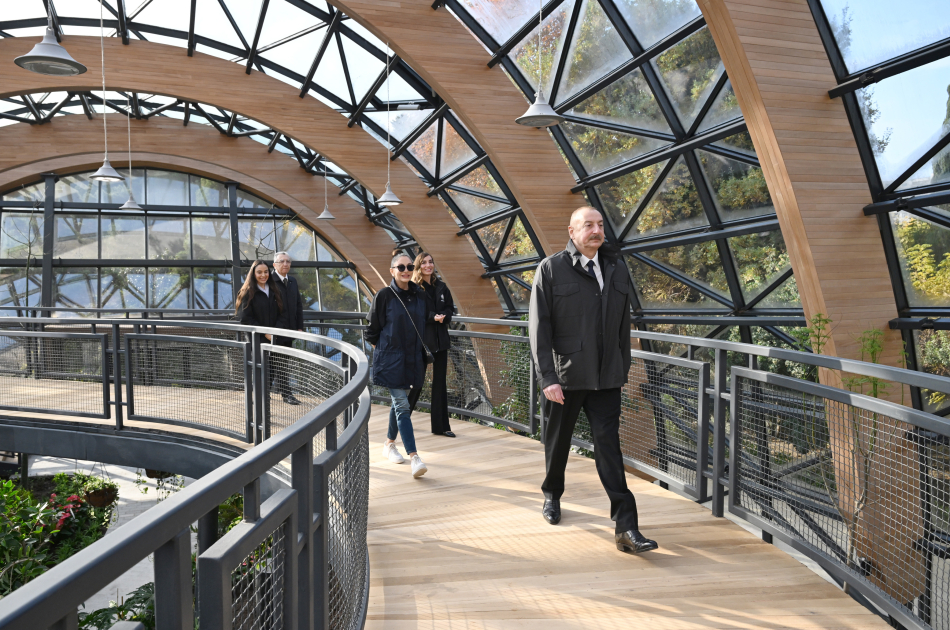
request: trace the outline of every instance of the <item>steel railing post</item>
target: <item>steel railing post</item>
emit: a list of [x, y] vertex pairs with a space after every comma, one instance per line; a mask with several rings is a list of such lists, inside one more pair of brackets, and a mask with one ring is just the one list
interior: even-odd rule
[[709, 382], [709, 365], [704, 363], [699, 373], [698, 385], [697, 424], [696, 460], [697, 500], [701, 504], [709, 499], [708, 485], [705, 475], [709, 465], [709, 422], [710, 412], [709, 397], [707, 393]]
[[[329, 630], [330, 613], [329, 606], [329, 525], [328, 521], [329, 501], [329, 472], [323, 464], [313, 465], [313, 495], [316, 509], [319, 514], [319, 524], [314, 533], [313, 540], [313, 614], [315, 630]], [[329, 430], [327, 435], [329, 439]]]
[[297, 493], [297, 508], [296, 513], [298, 537], [297, 546], [293, 549], [297, 555], [297, 616], [300, 630], [314, 630], [314, 525], [316, 521], [314, 510], [314, 480], [312, 439], [294, 452], [291, 457], [292, 487]]
[[121, 338], [119, 324], [112, 324], [112, 369], [114, 384], [114, 403], [116, 415], [116, 422], [117, 428], [121, 429], [123, 419], [122, 398], [122, 365], [120, 348]]
[[253, 342], [244, 342], [244, 375], [245, 409], [246, 439], [247, 443], [254, 443], [254, 411], [255, 407], [254, 384], [254, 353]]
[[[343, 381], [344, 387], [350, 380], [350, 367], [349, 356], [345, 354], [341, 354], [341, 363], [343, 370]], [[348, 427], [352, 418], [353, 412], [353, 408], [351, 404], [344, 412], [343, 417], [343, 424], [344, 428]]]
[[186, 528], [154, 552], [154, 573], [156, 630], [193, 630], [194, 625], [190, 538], [190, 528]]
[[263, 401], [266, 394], [264, 391], [264, 382], [262, 370], [263, 364], [262, 335], [256, 332], [252, 332], [253, 380], [253, 390], [254, 402], [253, 417], [254, 443], [259, 444], [263, 438]]
[[721, 482], [725, 469], [726, 417], [726, 401], [723, 397], [728, 388], [728, 373], [727, 369], [728, 353], [719, 347], [715, 349], [715, 365], [713, 414], [714, 418], [713, 437], [712, 496], [712, 514], [717, 517], [722, 517], [724, 513], [724, 498], [725, 488]]
[[[78, 630], [78, 611], [74, 611], [48, 628], [50, 630]], [[114, 629], [119, 626], [113, 626]]]

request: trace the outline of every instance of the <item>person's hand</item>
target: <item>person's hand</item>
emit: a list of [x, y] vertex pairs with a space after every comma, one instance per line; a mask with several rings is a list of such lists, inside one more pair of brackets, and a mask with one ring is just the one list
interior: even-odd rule
[[445, 314], [442, 314], [434, 316], [434, 320], [439, 323], [443, 322], [445, 318]]
[[564, 405], [564, 396], [560, 384], [553, 384], [543, 389], [543, 392], [546, 398], [551, 401], [560, 404]]
[[272, 335], [268, 334], [264, 334], [265, 338], [269, 341], [272, 340]]

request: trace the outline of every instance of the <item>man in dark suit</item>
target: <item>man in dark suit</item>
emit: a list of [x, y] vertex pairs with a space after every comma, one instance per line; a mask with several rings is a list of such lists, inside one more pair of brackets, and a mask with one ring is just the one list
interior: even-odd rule
[[[277, 252], [274, 262], [275, 282], [282, 295], [286, 325], [286, 329], [303, 331], [303, 303], [296, 279], [288, 275], [293, 261], [287, 252]], [[287, 372], [277, 365], [274, 370], [273, 380], [276, 391], [282, 394], [284, 403], [294, 405], [299, 405], [300, 401], [296, 399], [291, 391]], [[274, 344], [290, 347], [293, 342], [293, 338], [276, 336]]]
[[581, 207], [572, 214], [569, 229], [570, 239], [565, 250], [544, 259], [537, 268], [530, 301], [529, 326], [531, 349], [545, 398], [547, 424], [545, 436], [546, 477], [541, 487], [545, 498], [541, 514], [554, 526], [561, 520], [560, 499], [564, 491], [565, 471], [574, 428], [581, 409], [585, 411], [592, 431], [597, 471], [610, 500], [611, 518], [615, 523], [615, 542], [618, 550], [639, 553], [659, 548], [657, 543], [644, 537], [639, 531], [636, 501], [627, 486], [619, 438], [619, 420], [621, 412], [621, 390], [626, 381], [631, 362], [630, 347], [630, 279], [622, 259], [613, 247], [604, 247], [603, 216], [593, 207]]

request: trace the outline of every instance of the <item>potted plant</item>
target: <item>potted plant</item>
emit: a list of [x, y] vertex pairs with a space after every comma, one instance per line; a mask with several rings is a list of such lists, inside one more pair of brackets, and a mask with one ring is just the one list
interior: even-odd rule
[[109, 480], [98, 477], [89, 477], [85, 484], [85, 500], [94, 507], [99, 508], [104, 508], [111, 505], [116, 501], [118, 494], [118, 485]]

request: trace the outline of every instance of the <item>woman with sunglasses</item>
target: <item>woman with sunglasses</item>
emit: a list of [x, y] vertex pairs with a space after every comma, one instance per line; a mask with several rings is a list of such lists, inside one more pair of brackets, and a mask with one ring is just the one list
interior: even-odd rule
[[393, 279], [388, 287], [376, 293], [369, 314], [369, 326], [365, 336], [374, 347], [372, 366], [373, 384], [388, 388], [392, 400], [387, 438], [382, 452], [392, 463], [403, 464], [405, 460], [395, 445], [397, 434], [401, 436], [403, 444], [410, 459], [413, 478], [419, 478], [427, 472], [427, 467], [419, 455], [415, 444], [409, 399], [412, 392], [421, 388], [424, 382], [426, 349], [423, 340], [427, 311], [425, 294], [411, 279], [415, 266], [408, 255], [399, 252], [392, 258], [390, 270]]
[[[427, 347], [434, 356], [430, 408], [431, 430], [433, 434], [456, 438], [449, 425], [448, 402], [446, 379], [450, 338], [448, 332], [454, 310], [454, 301], [446, 284], [438, 277], [432, 256], [426, 252], [420, 252], [414, 261], [415, 269], [411, 280], [424, 290], [428, 308], [424, 340]], [[410, 395], [409, 402], [414, 409], [422, 389], [415, 389]]]

